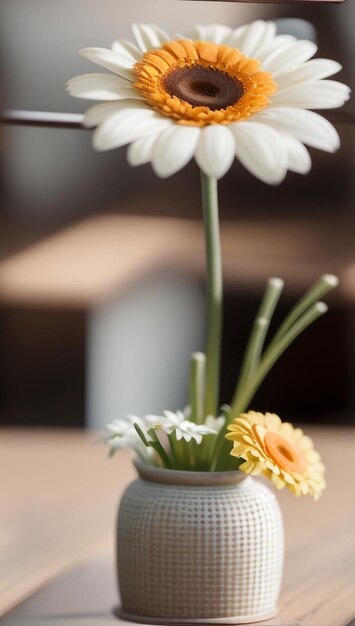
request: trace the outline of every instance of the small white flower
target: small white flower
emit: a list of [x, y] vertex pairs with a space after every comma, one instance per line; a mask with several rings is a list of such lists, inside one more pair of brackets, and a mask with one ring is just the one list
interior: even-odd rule
[[132, 420], [133, 416], [127, 416], [127, 419], [117, 419], [112, 422], [107, 424], [106, 427], [110, 432], [110, 434], [107, 440], [107, 443], [110, 447], [119, 449], [120, 448], [133, 448], [138, 440], [138, 436], [135, 430], [133, 425], [134, 421], [138, 421], [138, 419]]
[[204, 435], [217, 434], [216, 430], [205, 425], [201, 424], [197, 424], [187, 419], [182, 411], [178, 411], [174, 413], [170, 411], [164, 411], [164, 418], [161, 419], [161, 427], [168, 435], [175, 433], [176, 438], [179, 442], [183, 438], [186, 442], [190, 442], [193, 438], [197, 444], [200, 444]]
[[138, 424], [143, 431], [146, 436], [147, 436], [147, 432], [149, 428], [155, 425], [160, 418], [159, 417], [159, 416], [149, 414], [144, 416], [140, 417], [135, 416], [135, 415], [130, 414], [126, 417], [133, 421], [131, 422], [134, 423], [138, 423]]
[[104, 442], [112, 448], [110, 449], [122, 449], [127, 448], [133, 450], [144, 457], [150, 456], [153, 454], [153, 450], [145, 446], [139, 436], [134, 426], [136, 424], [140, 427], [147, 439], [149, 440], [148, 430], [152, 425], [156, 424], [159, 419], [157, 416], [149, 415], [141, 417], [130, 414], [123, 419], [116, 419], [106, 425], [106, 428], [110, 431], [110, 435]]
[[224, 425], [226, 420], [227, 419], [223, 416], [215, 417], [211, 415], [208, 415], [205, 420], [204, 424], [209, 428], [215, 430], [217, 434], [218, 434]]
[[166, 427], [168, 427], [173, 426], [171, 427], [177, 426], [184, 422], [187, 418], [182, 411], [179, 410], [175, 413], [171, 411], [167, 410], [163, 412], [164, 415], [163, 422]]
[[90, 47], [80, 51], [81, 55], [113, 73], [87, 74], [73, 78], [67, 84], [68, 93], [76, 97], [103, 101], [86, 111], [84, 123], [88, 127], [96, 127], [93, 138], [94, 147], [99, 150], [107, 150], [129, 144], [128, 161], [135, 166], [150, 162], [158, 176], [167, 177], [180, 170], [193, 158], [207, 175], [220, 178], [228, 171], [235, 157], [256, 177], [269, 184], [279, 184], [288, 170], [303, 174], [309, 173], [312, 161], [305, 145], [329, 152], [337, 150], [340, 142], [336, 130], [326, 119], [308, 109], [329, 109], [342, 106], [349, 98], [350, 89], [346, 85], [328, 78], [341, 70], [340, 63], [326, 59], [312, 59], [318, 48], [312, 41], [299, 40], [289, 35], [277, 35], [275, 23], [258, 20], [234, 30], [222, 25], [198, 26], [175, 39], [156, 25], [133, 24], [134, 44], [121, 40], [114, 42], [111, 49]]

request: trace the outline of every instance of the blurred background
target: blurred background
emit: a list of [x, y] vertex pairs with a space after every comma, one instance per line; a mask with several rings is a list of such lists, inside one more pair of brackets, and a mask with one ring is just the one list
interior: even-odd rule
[[[133, 170], [126, 162], [126, 149], [97, 154], [92, 148], [90, 131], [2, 126], [0, 138], [0, 423], [9, 426], [92, 426], [99, 429], [108, 421], [129, 413], [154, 413], [182, 408], [186, 402], [189, 353], [204, 346], [204, 259], [198, 170], [194, 162], [170, 179], [159, 180], [148, 165]], [[355, 215], [354, 112], [352, 102], [328, 115], [342, 137], [341, 149], [334, 155], [312, 150], [313, 169], [308, 177], [289, 173], [283, 185], [275, 189], [255, 180], [237, 161], [219, 184], [225, 291], [225, 310], [221, 402], [230, 400], [249, 330], [268, 276], [280, 276], [287, 283], [275, 318], [275, 325], [316, 278], [325, 272], [338, 274], [342, 285], [329, 297], [330, 312], [297, 340], [275, 367], [253, 402], [254, 410], [270, 410], [297, 422], [355, 422]], [[113, 0], [63, 0], [59, 3], [42, 0], [0, 0], [1, 108], [82, 113], [90, 103], [68, 97], [63, 89], [66, 81], [75, 75], [98, 70], [77, 54], [78, 49], [88, 46], [108, 47], [115, 38], [130, 38], [130, 22], [157, 22], [173, 34], [194, 23], [222, 22], [234, 27], [256, 18], [277, 19], [279, 31], [317, 39], [320, 57], [334, 58], [345, 67], [338, 79], [353, 85], [355, 45], [353, 34], [355, 6], [351, 1], [340, 5], [244, 4], [221, 2], [134, 0], [124, 3]]]

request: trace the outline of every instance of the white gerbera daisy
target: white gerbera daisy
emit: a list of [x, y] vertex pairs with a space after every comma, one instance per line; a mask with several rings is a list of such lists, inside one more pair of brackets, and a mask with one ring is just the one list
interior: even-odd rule
[[155, 25], [133, 25], [134, 44], [122, 40], [114, 42], [111, 49], [87, 48], [80, 51], [82, 55], [114, 74], [88, 74], [71, 79], [66, 86], [72, 96], [106, 101], [87, 110], [84, 120], [86, 127], [96, 127], [93, 142], [97, 150], [105, 150], [129, 144], [128, 157], [131, 166], [151, 162], [156, 173], [163, 178], [172, 175], [183, 167], [194, 157], [202, 170], [209, 176], [220, 178], [228, 171], [235, 157], [256, 177], [270, 184], [280, 183], [288, 170], [306, 174], [311, 168], [311, 159], [304, 144], [330, 152], [339, 148], [339, 137], [333, 126], [324, 118], [308, 109], [328, 109], [342, 106], [349, 97], [350, 90], [345, 84], [325, 79], [342, 69], [337, 62], [325, 59], [310, 60], [317, 50], [315, 43], [285, 35], [276, 35], [276, 26], [271, 22], [257, 21], [234, 30], [222, 25], [197, 26], [191, 31], [174, 39]]

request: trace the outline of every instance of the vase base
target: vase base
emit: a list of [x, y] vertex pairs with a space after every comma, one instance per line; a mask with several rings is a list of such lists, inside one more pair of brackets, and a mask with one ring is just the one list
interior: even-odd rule
[[266, 613], [246, 616], [205, 618], [192, 619], [188, 618], [174, 618], [154, 617], [138, 615], [124, 612], [119, 606], [114, 612], [115, 616], [123, 620], [144, 624], [167, 625], [183, 626], [193, 624], [215, 624], [221, 625], [225, 624], [234, 625], [248, 624], [263, 621], [274, 618], [278, 614], [278, 609]]

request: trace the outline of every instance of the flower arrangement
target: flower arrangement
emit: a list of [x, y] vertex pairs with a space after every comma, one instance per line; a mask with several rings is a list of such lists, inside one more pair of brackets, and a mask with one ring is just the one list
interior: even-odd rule
[[310, 494], [318, 498], [325, 486], [323, 466], [311, 440], [300, 430], [271, 413], [247, 412], [257, 389], [286, 348], [311, 324], [326, 312], [327, 307], [320, 299], [338, 284], [335, 276], [323, 275], [294, 307], [265, 347], [269, 326], [283, 288], [283, 281], [275, 277], [268, 281], [249, 339], [233, 397], [229, 405], [219, 405], [219, 388], [222, 321], [222, 279], [219, 236], [217, 182], [229, 169], [235, 157], [256, 177], [267, 184], [280, 184], [289, 170], [301, 174], [310, 172], [311, 160], [306, 145], [333, 153], [339, 146], [338, 133], [326, 119], [309, 109], [328, 109], [342, 106], [349, 97], [349, 87], [328, 78], [342, 69], [337, 62], [326, 59], [312, 59], [318, 47], [312, 42], [300, 40], [288, 35], [278, 35], [273, 22], [256, 21], [235, 30], [223, 25], [197, 26], [174, 39], [158, 26], [133, 24], [134, 43], [123, 40], [115, 41], [111, 49], [89, 48], [79, 51], [84, 56], [112, 73], [83, 74], [68, 81], [67, 90], [72, 96], [103, 101], [86, 111], [84, 125], [95, 128], [92, 144], [100, 151], [128, 145], [128, 161], [134, 166], [150, 162], [158, 177], [167, 177], [179, 171], [194, 157], [200, 169], [206, 245], [208, 319], [206, 353], [192, 353], [189, 380], [189, 406], [183, 411], [166, 411], [160, 416], [128, 416], [108, 423], [110, 454], [123, 447], [132, 448], [144, 463], [166, 468], [209, 472], [238, 469], [250, 474], [261, 474], [269, 478], [278, 490], [286, 486], [297, 495]]

